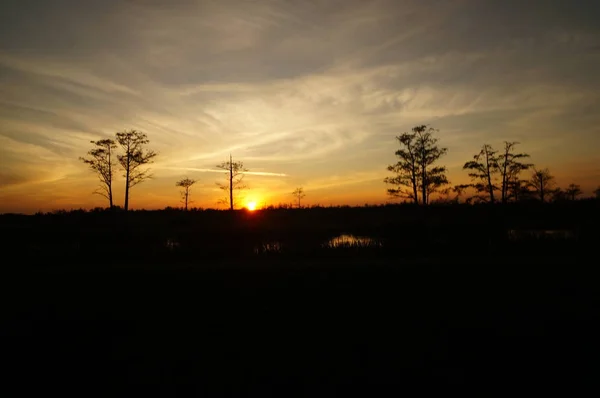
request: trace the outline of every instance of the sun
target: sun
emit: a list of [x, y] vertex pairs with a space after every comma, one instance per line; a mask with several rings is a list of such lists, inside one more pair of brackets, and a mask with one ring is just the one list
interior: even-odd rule
[[256, 202], [254, 201], [250, 201], [252, 202], [248, 202], [246, 206], [249, 211], [254, 211], [256, 208]]

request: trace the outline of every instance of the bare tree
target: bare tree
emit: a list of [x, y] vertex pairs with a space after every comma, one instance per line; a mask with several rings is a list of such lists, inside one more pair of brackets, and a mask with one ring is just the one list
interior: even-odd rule
[[504, 141], [504, 150], [497, 158], [497, 164], [501, 179], [501, 201], [503, 204], [507, 203], [510, 197], [510, 186], [519, 180], [519, 176], [522, 171], [527, 170], [533, 166], [533, 164], [527, 163], [523, 163], [521, 160], [530, 156], [524, 153], [514, 153], [515, 146], [519, 144], [518, 142], [510, 142]]
[[195, 184], [197, 181], [186, 177], [176, 182], [176, 186], [182, 188], [181, 193], [182, 200], [185, 205], [185, 211], [189, 210], [188, 209], [188, 203], [192, 203], [189, 200], [190, 196], [190, 192], [191, 186]]
[[533, 173], [529, 182], [529, 185], [533, 188], [534, 192], [539, 198], [543, 203], [546, 197], [551, 194], [554, 189], [555, 185], [554, 176], [551, 175], [549, 169], [547, 168], [540, 170], [533, 168]]
[[400, 159], [396, 164], [388, 166], [388, 170], [397, 175], [385, 178], [383, 182], [396, 186], [396, 188], [388, 189], [388, 194], [395, 197], [405, 198], [413, 201], [418, 205], [420, 196], [421, 205], [428, 205], [430, 195], [442, 186], [448, 184], [445, 167], [433, 165], [447, 152], [447, 148], [441, 148], [437, 145], [438, 139], [432, 136], [438, 130], [422, 125], [413, 127], [412, 133], [404, 133], [400, 136], [396, 137], [402, 147], [394, 153]]
[[475, 188], [478, 193], [484, 193], [485, 196], [479, 196], [478, 199], [485, 200], [485, 197], [489, 195], [489, 203], [494, 204], [495, 202], [494, 191], [499, 189], [494, 183], [495, 175], [499, 169], [497, 153], [490, 145], [484, 144], [479, 153], [474, 156], [472, 161], [466, 162], [462, 168], [470, 170], [472, 171], [468, 174], [474, 182], [471, 187]]
[[147, 164], [152, 163], [157, 155], [154, 151], [148, 150], [143, 147], [150, 142], [145, 133], [135, 130], [120, 132], [116, 133], [116, 139], [125, 153], [118, 156], [118, 160], [124, 171], [124, 176], [126, 180], [125, 189], [125, 195], [124, 210], [127, 211], [129, 204], [129, 190], [134, 186], [152, 177], [149, 173], [149, 170], [142, 170], [141, 167]]
[[568, 187], [565, 191], [565, 193], [570, 199], [571, 200], [575, 200], [577, 196], [579, 196], [583, 194], [580, 185], [572, 183]]
[[296, 198], [298, 202], [297, 206], [298, 206], [299, 209], [301, 206], [301, 199], [305, 197], [306, 196], [302, 187], [298, 187], [300, 188], [296, 188], [292, 193]]
[[114, 167], [113, 152], [116, 148], [116, 143], [110, 139], [104, 139], [97, 141], [89, 141], [96, 146], [86, 154], [90, 155], [88, 158], [80, 157], [79, 159], [89, 166], [98, 176], [100, 180], [100, 186], [94, 193], [102, 196], [108, 199], [109, 203], [109, 208], [113, 209], [113, 204], [112, 183], [114, 175], [113, 165]]
[[219, 202], [229, 205], [229, 210], [234, 210], [235, 206], [235, 198], [234, 192], [242, 190], [247, 188], [243, 181], [244, 173], [248, 171], [244, 166], [242, 162], [233, 162], [231, 154], [229, 161], [220, 164], [215, 167], [226, 171], [227, 177], [227, 184], [217, 183], [218, 187], [229, 194], [227, 196]]

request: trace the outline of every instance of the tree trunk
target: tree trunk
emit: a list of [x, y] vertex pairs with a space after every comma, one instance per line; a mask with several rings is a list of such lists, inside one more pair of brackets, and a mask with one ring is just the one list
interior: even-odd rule
[[[423, 205], [427, 205], [428, 204], [427, 199], [427, 194], [426, 175], [426, 167], [423, 163], [422, 168], [422, 173], [421, 177], [422, 181], [422, 201]], [[425, 159], [421, 161], [425, 162]]]
[[185, 211], [189, 210], [188, 209], [188, 202], [189, 188], [186, 187], [185, 194]]
[[414, 199], [414, 203], [418, 205], [419, 204], [418, 195], [417, 175], [416, 170], [416, 166], [413, 161], [412, 168], [412, 180]]
[[111, 157], [112, 151], [109, 143], [108, 148], [108, 168], [110, 179], [108, 182], [108, 187], [109, 205], [109, 209], [113, 210], [113, 205], [112, 184], [112, 159]]
[[504, 158], [504, 162], [502, 176], [502, 183], [501, 200], [502, 204], [506, 204], [507, 200], [506, 194], [507, 192], [507, 183], [508, 185], [507, 177], [506, 172], [507, 174], [507, 165], [508, 153], [509, 152], [505, 151]]
[[130, 155], [128, 152], [127, 156], [126, 179], [125, 195], [124, 206], [124, 211], [128, 211], [129, 188], [130, 186]]
[[495, 200], [494, 196], [493, 187], [491, 179], [491, 174], [489, 162], [489, 154], [487, 146], [485, 147], [486, 163], [486, 172], [487, 176], [488, 186], [490, 197], [490, 204], [494, 204]]
[[232, 211], [234, 210], [233, 193], [233, 168], [232, 157], [230, 154], [229, 171], [229, 194], [230, 210]]

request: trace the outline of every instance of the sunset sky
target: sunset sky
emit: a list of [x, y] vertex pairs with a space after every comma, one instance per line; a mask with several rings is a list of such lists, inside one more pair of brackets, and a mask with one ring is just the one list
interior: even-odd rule
[[[228, 159], [230, 153], [255, 174], [248, 174], [246, 199], [265, 205], [293, 202], [292, 190], [304, 186], [307, 205], [386, 203], [386, 165], [395, 162], [396, 136], [418, 124], [428, 124], [440, 130], [438, 137], [449, 153], [442, 160], [453, 184], [469, 182], [462, 165], [485, 143], [500, 147], [504, 140], [516, 140], [538, 167], [549, 167], [561, 187], [578, 182], [588, 196], [600, 183], [600, 3], [596, 0], [284, 0], [173, 0], [4, 0], [0, 10], [0, 213], [106, 206], [106, 199], [94, 194], [98, 178], [77, 159], [91, 149], [90, 140], [113, 137], [115, 132], [134, 128], [145, 132], [159, 155], [151, 167], [155, 178], [131, 189], [130, 205], [132, 209], [181, 206], [176, 180], [186, 176], [200, 181], [192, 189], [193, 207], [216, 207], [220, 195], [215, 183], [223, 179], [214, 166]], [[120, 170], [115, 185], [115, 203], [123, 206], [123, 180]]]

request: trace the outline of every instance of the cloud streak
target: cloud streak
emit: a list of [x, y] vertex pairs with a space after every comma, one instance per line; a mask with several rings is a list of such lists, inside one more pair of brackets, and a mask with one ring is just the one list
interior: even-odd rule
[[[219, 169], [196, 168], [184, 168], [168, 167], [166, 168], [171, 170], [194, 171], [201, 172], [216, 173], [226, 173], [226, 171]], [[269, 176], [285, 177], [288, 175], [283, 173], [264, 172], [252, 171], [248, 171], [243, 173], [248, 175]]]

